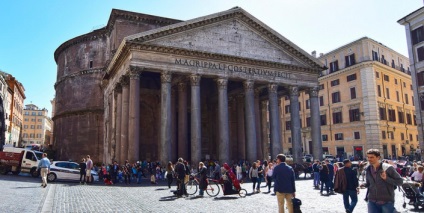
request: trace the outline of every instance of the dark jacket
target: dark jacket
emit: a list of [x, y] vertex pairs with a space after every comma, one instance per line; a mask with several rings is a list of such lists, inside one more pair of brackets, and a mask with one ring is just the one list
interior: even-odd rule
[[327, 165], [329, 172], [329, 176], [331, 180], [334, 176], [334, 166], [331, 164], [327, 164]]
[[353, 168], [350, 167], [348, 168], [344, 168], [346, 176], [347, 184], [347, 190], [356, 190], [356, 189], [359, 185], [357, 176], [357, 172], [351, 169]]
[[85, 162], [81, 162], [79, 165], [80, 169], [80, 174], [85, 174], [86, 172], [86, 163]]
[[185, 175], [185, 165], [183, 163], [179, 162], [175, 165], [174, 171], [175, 169], [176, 177], [177, 179], [182, 180], [184, 179]]
[[[368, 200], [373, 201], [394, 202], [394, 187], [402, 185], [403, 181], [402, 177], [401, 177], [393, 167], [385, 163], [383, 163], [377, 168], [375, 178], [373, 177], [371, 169], [372, 165], [368, 166], [366, 170], [366, 185], [368, 188]], [[379, 176], [383, 171], [383, 167], [387, 168], [386, 171], [387, 178], [384, 180]]]
[[334, 191], [338, 193], [342, 193], [346, 191], [347, 187], [347, 180], [345, 172], [345, 167], [341, 168], [336, 172], [336, 173], [334, 181]]
[[292, 193], [296, 192], [295, 183], [295, 175], [293, 170], [291, 166], [289, 166], [284, 162], [282, 162], [274, 168], [272, 178], [274, 181], [274, 190], [275, 192], [286, 193]]
[[325, 182], [327, 182], [329, 179], [329, 171], [327, 166], [322, 166], [322, 168], [319, 173], [320, 175], [320, 181]]
[[204, 190], [207, 189], [207, 183], [208, 185], [207, 178], [207, 169], [204, 165], [202, 168], [199, 168], [199, 175], [200, 177], [199, 188]]

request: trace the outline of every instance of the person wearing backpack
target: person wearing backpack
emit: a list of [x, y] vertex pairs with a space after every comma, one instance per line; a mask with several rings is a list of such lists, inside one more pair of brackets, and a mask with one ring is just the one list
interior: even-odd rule
[[[343, 197], [344, 207], [347, 213], [351, 213], [355, 207], [357, 203], [358, 199], [359, 189], [358, 179], [356, 173], [351, 167], [352, 163], [349, 159], [346, 159], [342, 162], [344, 163], [344, 167], [340, 168], [336, 173], [335, 179], [334, 190], [339, 193], [343, 193]], [[349, 196], [351, 200], [351, 202], [349, 202], [349, 201]]]
[[378, 149], [369, 149], [367, 152], [367, 157], [370, 165], [366, 169], [366, 183], [361, 185], [361, 187], [367, 187], [368, 189], [366, 199], [368, 199], [368, 212], [373, 213], [394, 212], [394, 201], [395, 203], [394, 193], [395, 187], [402, 185], [403, 179], [391, 165], [386, 163], [380, 163], [380, 153]]

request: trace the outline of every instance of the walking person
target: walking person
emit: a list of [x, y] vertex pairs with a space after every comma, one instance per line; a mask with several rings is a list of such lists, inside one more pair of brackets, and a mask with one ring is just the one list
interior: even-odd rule
[[252, 166], [249, 171], [249, 177], [251, 180], [253, 184], [253, 193], [255, 193], [255, 187], [259, 177], [258, 173], [258, 169], [257, 164], [256, 162], [253, 162]]
[[264, 178], [264, 171], [263, 166], [260, 161], [261, 160], [257, 160], [258, 173], [257, 188], [257, 193], [258, 193], [262, 192], [260, 190], [260, 186], [262, 182], [262, 181]]
[[334, 167], [330, 162], [329, 160], [325, 160], [325, 164], [326, 164], [329, 171], [329, 174], [328, 187], [331, 194], [334, 194], [334, 183], [333, 183], [335, 171], [334, 173]]
[[319, 160], [316, 160], [312, 167], [313, 171], [314, 181], [314, 185], [315, 189], [318, 189], [319, 188], [320, 180], [320, 176], [319, 171], [320, 173], [320, 168], [321, 168]]
[[47, 157], [47, 153], [43, 153], [42, 155], [42, 159], [40, 161], [38, 165], [38, 170], [39, 168], [42, 179], [42, 187], [45, 188], [47, 187], [47, 174], [49, 174], [50, 170], [50, 161]]
[[79, 165], [80, 169], [80, 184], [85, 184], [86, 176], [86, 164], [85, 160], [86, 162], [85, 158], [83, 158]]
[[236, 172], [237, 178], [239, 181], [242, 179], [242, 166], [241, 168], [240, 164], [237, 164], [236, 168]]
[[215, 180], [219, 180], [221, 176], [221, 168], [218, 161], [216, 161], [215, 164], [214, 173], [213, 171], [214, 175], [215, 176], [213, 176]]
[[[358, 200], [359, 188], [358, 179], [355, 171], [351, 168], [352, 164], [350, 160], [346, 159], [342, 162], [344, 163], [344, 167], [339, 168], [335, 176], [335, 183], [334, 185], [335, 191], [343, 194], [343, 199], [344, 207], [346, 211], [346, 213], [352, 213], [356, 205]], [[351, 200], [351, 202], [349, 202], [349, 197]]]
[[86, 156], [87, 160], [86, 165], [86, 169], [87, 183], [91, 183], [92, 179], [91, 181], [91, 171], [93, 167], [93, 163], [90, 157], [90, 155], [88, 155]]
[[168, 181], [168, 188], [170, 189], [171, 187], [172, 181], [173, 183], [174, 169], [171, 161], [169, 161], [167, 166], [166, 169], [167, 174], [166, 177]]
[[287, 202], [288, 213], [293, 213], [293, 207], [292, 198], [295, 197], [296, 188], [295, 187], [295, 174], [293, 168], [285, 163], [286, 159], [286, 156], [282, 154], [278, 154], [276, 160], [277, 166], [274, 167], [272, 177], [274, 181], [274, 191], [276, 194], [278, 202], [279, 213], [285, 213], [285, 209], [284, 207]]
[[179, 198], [180, 197], [185, 193], [185, 186], [184, 182], [185, 174], [185, 166], [183, 163], [183, 159], [181, 158], [179, 158], [177, 163], [175, 166], [175, 173], [177, 181], [177, 189], [178, 187], [176, 194]]
[[380, 153], [378, 149], [369, 149], [367, 152], [367, 158], [370, 165], [366, 169], [366, 183], [361, 185], [362, 188], [364, 186], [368, 188], [366, 199], [368, 199], [368, 213], [384, 213], [389, 212], [391, 213], [395, 211], [394, 204], [395, 199], [394, 194], [395, 186], [400, 186], [403, 182], [402, 178], [390, 164], [384, 163], [380, 163]]
[[326, 195], [329, 195], [329, 170], [327, 166], [323, 161], [322, 163], [319, 175], [320, 175], [321, 186], [320, 193], [322, 195], [324, 195], [323, 192], [324, 184], [327, 193]]
[[270, 193], [271, 186], [272, 182], [273, 168], [273, 164], [271, 161], [269, 164], [268, 162], [268, 166], [265, 169], [266, 181], [268, 188], [268, 193]]
[[204, 164], [205, 163], [201, 162], [199, 164], [199, 168], [198, 173], [200, 177], [199, 180], [199, 196], [203, 197], [204, 195], [204, 190], [208, 189], [207, 188], [208, 183], [207, 178], [207, 169]]

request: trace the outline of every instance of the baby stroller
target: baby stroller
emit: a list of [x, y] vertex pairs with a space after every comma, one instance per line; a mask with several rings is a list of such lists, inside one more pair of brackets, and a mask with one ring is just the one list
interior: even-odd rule
[[241, 197], [245, 197], [247, 195], [247, 191], [245, 189], [241, 188], [240, 184], [236, 176], [232, 171], [230, 167], [225, 163], [224, 166], [225, 169], [222, 170], [222, 177], [220, 178], [219, 183], [220, 183], [224, 193], [224, 195], [230, 195], [237, 194]]
[[414, 206], [415, 209], [418, 209], [419, 207], [424, 208], [424, 196], [420, 191], [419, 189], [420, 185], [419, 183], [409, 180], [405, 180], [400, 189], [403, 193], [404, 197], [404, 202], [403, 207], [405, 208], [406, 206], [405, 197], [409, 199], [409, 203], [407, 204]]

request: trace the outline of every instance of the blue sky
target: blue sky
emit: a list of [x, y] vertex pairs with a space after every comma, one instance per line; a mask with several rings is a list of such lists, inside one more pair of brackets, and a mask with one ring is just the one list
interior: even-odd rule
[[57, 47], [67, 40], [106, 25], [112, 8], [125, 10], [184, 20], [190, 19], [230, 9], [235, 6], [239, 6], [308, 52], [315, 50], [319, 53], [325, 53], [359, 38], [367, 36], [376, 40], [406, 56], [407, 50], [404, 26], [398, 25], [396, 21], [424, 5], [422, 0], [249, 0], [159, 0], [141, 1], [129, 0], [121, 1], [99, 0], [74, 0], [70, 1], [58, 0], [18, 1], [6, 0], [0, 2], [0, 69], [13, 75], [25, 86], [26, 104], [32, 103], [46, 108], [51, 112], [50, 100], [54, 98], [54, 87], [57, 69], [53, 54]]

